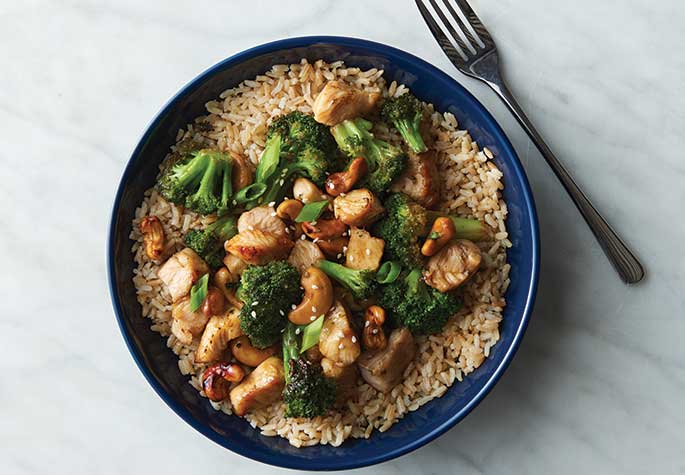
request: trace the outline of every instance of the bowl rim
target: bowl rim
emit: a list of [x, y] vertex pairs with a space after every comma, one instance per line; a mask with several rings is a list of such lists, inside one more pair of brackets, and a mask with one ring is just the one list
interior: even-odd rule
[[[110, 218], [107, 245], [107, 268], [109, 292], [118, 326], [126, 345], [138, 368], [155, 392], [171, 410], [193, 428], [217, 444], [237, 454], [269, 465], [298, 470], [341, 470], [358, 468], [378, 464], [404, 455], [425, 445], [443, 434], [469, 414], [493, 388], [509, 365], [519, 347], [530, 319], [538, 287], [540, 259], [540, 247], [539, 226], [533, 195], [526, 174], [515, 150], [502, 128], [481, 102], [455, 79], [437, 67], [418, 57], [401, 49], [365, 39], [340, 36], [313, 35], [286, 38], [268, 42], [240, 51], [210, 66], [179, 89], [159, 110], [148, 124], [127, 162], [118, 185]], [[221, 69], [237, 64], [259, 55], [287, 49], [310, 46], [315, 44], [330, 44], [338, 46], [360, 47], [403, 58], [413, 63], [416, 67], [451, 83], [481, 108], [485, 118], [499, 142], [512, 158], [514, 174], [522, 186], [524, 206], [530, 217], [529, 223], [533, 240], [531, 251], [532, 264], [530, 281], [520, 323], [501, 362], [490, 375], [482, 388], [467, 404], [432, 431], [395, 449], [362, 459], [351, 459], [343, 461], [334, 467], [318, 463], [314, 460], [295, 459], [287, 455], [240, 447], [225, 443], [226, 439], [195, 419], [182, 405], [176, 403], [155, 378], [138, 350], [132, 337], [127, 331], [123, 316], [124, 312], [118, 297], [118, 286], [114, 277], [115, 255], [115, 229], [123, 192], [132, 172], [134, 160], [139, 154], [158, 123], [184, 95]]]

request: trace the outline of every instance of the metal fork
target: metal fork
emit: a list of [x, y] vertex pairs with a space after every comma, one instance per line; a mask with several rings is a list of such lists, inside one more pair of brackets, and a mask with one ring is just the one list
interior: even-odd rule
[[[613, 266], [625, 283], [637, 283], [644, 277], [644, 269], [638, 260], [596, 209], [555, 156], [522, 110], [502, 78], [496, 46], [492, 38], [466, 0], [454, 0], [463, 17], [458, 14], [450, 0], [441, 0], [442, 7], [434, 0], [428, 0], [438, 18], [432, 15], [423, 0], [415, 0], [421, 14], [439, 45], [453, 64], [463, 73], [484, 82], [494, 90], [505, 103], [529, 136], [558, 178], [570, 196]], [[438, 24], [441, 23], [450, 35], [450, 40]]]

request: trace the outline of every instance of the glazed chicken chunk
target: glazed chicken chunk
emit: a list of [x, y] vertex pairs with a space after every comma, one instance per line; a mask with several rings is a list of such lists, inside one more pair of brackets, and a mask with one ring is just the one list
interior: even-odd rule
[[242, 213], [238, 219], [237, 226], [239, 233], [250, 230], [258, 230], [263, 232], [272, 234], [279, 237], [285, 237], [287, 228], [285, 223], [277, 216], [273, 207], [267, 206], [261, 206]]
[[238, 282], [242, 273], [248, 264], [244, 261], [238, 257], [233, 254], [227, 253], [223, 260], [223, 263], [226, 268], [228, 272], [229, 276], [228, 282]]
[[426, 283], [441, 292], [446, 292], [458, 287], [477, 271], [481, 262], [481, 254], [480, 250], [473, 242], [466, 240], [456, 240], [443, 248], [436, 254], [430, 258], [425, 267], [423, 273]]
[[195, 361], [199, 363], [210, 363], [219, 360], [228, 346], [228, 342], [243, 335], [240, 325], [239, 309], [230, 305], [222, 314], [213, 316], [209, 319], [203, 332], [195, 356]]
[[233, 411], [236, 415], [241, 416], [245, 415], [250, 410], [268, 405], [279, 399], [285, 384], [284, 375], [283, 362], [279, 357], [272, 356], [261, 363], [237, 386], [230, 391], [230, 400], [233, 407]]
[[323, 356], [329, 359], [335, 364], [339, 366], [346, 366], [352, 364], [358, 357], [361, 351], [359, 339], [356, 335], [351, 325], [347, 311], [344, 306], [340, 301], [336, 301], [330, 309], [325, 317], [319, 339], [319, 350]]
[[366, 92], [352, 87], [342, 81], [329, 81], [317, 97], [313, 105], [313, 109], [315, 120], [320, 123], [330, 126], [335, 125], [345, 120], [354, 118], [368, 114], [374, 108], [381, 97], [380, 92]]
[[209, 268], [202, 258], [195, 253], [192, 249], [185, 248], [170, 257], [159, 269], [157, 273], [158, 277], [165, 283], [174, 303], [188, 295], [193, 284], [203, 275], [209, 272]]
[[437, 168], [436, 159], [436, 152], [433, 150], [429, 150], [423, 153], [419, 154], [409, 151], [408, 156], [407, 167], [403, 174], [398, 178], [390, 189], [395, 192], [401, 192], [406, 194], [423, 206], [430, 209], [436, 206], [439, 200], [440, 194], [440, 181]]
[[264, 232], [257, 229], [251, 230], [248, 229], [236, 235], [224, 244], [225, 250], [248, 264], [262, 265], [270, 261], [285, 259], [293, 246], [293, 242], [288, 238], [284, 236], [278, 236], [268, 232]]
[[308, 269], [313, 266], [315, 262], [325, 258], [323, 253], [317, 244], [307, 240], [297, 240], [292, 249], [288, 258], [288, 262], [292, 265], [302, 274]]
[[372, 192], [366, 189], [356, 189], [348, 193], [337, 197], [334, 199], [334, 212], [337, 219], [350, 226], [364, 227], [372, 223], [383, 214], [384, 209], [380, 201]]
[[201, 335], [209, 318], [199, 309], [194, 312], [190, 310], [190, 296], [185, 296], [173, 305], [172, 312], [172, 320], [171, 331], [181, 343], [188, 344], [192, 343], [194, 337]]
[[350, 237], [347, 250], [345, 267], [356, 269], [378, 270], [384, 251], [384, 240], [371, 236], [369, 232], [358, 228], [352, 228], [350, 231]]
[[363, 379], [370, 385], [379, 391], [387, 393], [401, 381], [403, 373], [414, 357], [416, 350], [416, 345], [410, 331], [403, 327], [392, 331], [390, 335], [387, 345], [383, 350], [375, 351], [365, 351], [358, 360], [358, 365]]

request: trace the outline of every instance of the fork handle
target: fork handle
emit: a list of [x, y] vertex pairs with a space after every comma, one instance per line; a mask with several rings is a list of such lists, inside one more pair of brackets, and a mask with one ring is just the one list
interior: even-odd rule
[[629, 284], [639, 282], [644, 276], [644, 271], [640, 262], [593, 205], [568, 172], [555, 156], [528, 118], [509, 89], [501, 78], [485, 81], [502, 99], [527, 133], [568, 193], [593, 233], [611, 263], [623, 281]]

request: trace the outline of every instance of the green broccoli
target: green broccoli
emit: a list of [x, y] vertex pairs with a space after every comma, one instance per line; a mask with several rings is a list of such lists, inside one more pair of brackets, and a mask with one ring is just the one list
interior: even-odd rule
[[162, 196], [173, 203], [182, 204], [192, 210], [204, 215], [215, 213], [224, 214], [228, 211], [232, 192], [231, 176], [232, 168], [232, 161], [229, 155], [214, 150], [202, 149], [179, 161], [161, 174], [158, 183], [158, 188]]
[[286, 384], [283, 393], [283, 399], [286, 404], [285, 417], [301, 417], [310, 418], [325, 415], [329, 408], [334, 404], [336, 396], [336, 386], [334, 381], [324, 376], [320, 367], [308, 361], [301, 355], [299, 350], [300, 346], [297, 327], [289, 322], [283, 335], [283, 349], [284, 371]]
[[427, 150], [420, 131], [420, 127], [423, 114], [423, 107], [419, 100], [409, 92], [401, 96], [386, 100], [381, 109], [381, 116], [385, 122], [391, 124], [396, 128], [410, 148], [416, 153], [421, 153]]
[[284, 261], [273, 261], [261, 266], [248, 266], [242, 275], [238, 290], [237, 295], [244, 303], [240, 313], [240, 326], [244, 333], [249, 337], [252, 344], [257, 347], [262, 348], [272, 345], [279, 340], [287, 322], [287, 313], [292, 305], [300, 302], [302, 298], [299, 272], [291, 265]]
[[408, 158], [401, 149], [376, 138], [370, 131], [373, 123], [361, 118], [351, 120], [346, 120], [332, 127], [331, 131], [340, 149], [349, 157], [353, 159], [360, 156], [366, 159], [369, 171], [360, 184], [375, 193], [381, 194], [387, 191], [394, 180], [400, 176], [404, 169]]
[[316, 262], [314, 265], [332, 278], [346, 287], [356, 299], [362, 300], [368, 298], [374, 291], [376, 287], [375, 272], [370, 270], [362, 270], [352, 269], [331, 261], [322, 259]]
[[420, 267], [422, 263], [419, 240], [429, 232], [433, 222], [438, 217], [445, 216], [451, 219], [455, 227], [456, 233], [455, 238], [477, 241], [487, 238], [488, 234], [485, 224], [478, 220], [458, 217], [435, 211], [428, 210], [412, 200], [406, 194], [397, 193], [389, 196], [384, 204], [387, 212], [386, 216], [377, 223], [374, 228], [374, 234], [385, 241], [385, 252], [387, 260], [398, 260], [406, 268]]
[[203, 258], [212, 269], [217, 269], [223, 265], [223, 259], [225, 255], [224, 246], [224, 242], [237, 234], [237, 222], [235, 217], [231, 216], [224, 216], [201, 230], [197, 229], [190, 230], [186, 235], [184, 239], [185, 244]]
[[379, 301], [382, 307], [389, 313], [392, 320], [395, 325], [407, 327], [413, 334], [431, 334], [440, 332], [449, 318], [455, 314], [462, 304], [453, 294], [440, 292], [427, 285], [423, 280], [421, 270], [417, 268], [408, 273], [405, 277], [383, 287], [383, 291], [379, 293]]

